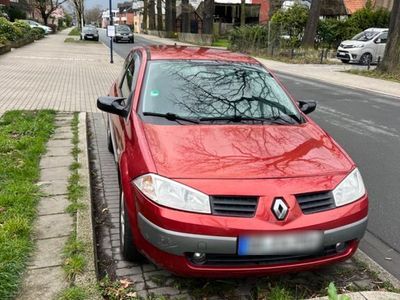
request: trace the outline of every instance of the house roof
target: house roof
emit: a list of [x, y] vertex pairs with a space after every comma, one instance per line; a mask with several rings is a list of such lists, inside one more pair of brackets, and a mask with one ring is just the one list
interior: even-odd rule
[[366, 4], [367, 0], [343, 0], [344, 4], [346, 8], [347, 14], [351, 15], [352, 14], [358, 10], [359, 10], [366, 6], [364, 5]]

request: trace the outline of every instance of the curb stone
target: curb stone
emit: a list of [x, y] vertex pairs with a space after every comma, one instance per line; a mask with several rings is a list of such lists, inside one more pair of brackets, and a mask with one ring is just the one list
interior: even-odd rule
[[88, 153], [87, 134], [86, 113], [82, 112], [79, 115], [78, 133], [79, 137], [79, 147], [80, 151], [78, 155], [78, 161], [81, 166], [79, 169], [80, 181], [81, 185], [85, 187], [84, 194], [80, 201], [84, 204], [84, 208], [77, 211], [76, 222], [77, 239], [85, 244], [85, 252], [86, 266], [83, 274], [77, 275], [76, 280], [77, 285], [90, 289], [89, 293], [90, 295], [88, 299], [102, 299], [97, 289], [96, 290], [97, 279], [95, 263], [95, 254], [96, 249], [93, 235], [92, 208], [90, 183], [89, 162]]
[[366, 264], [369, 269], [375, 272], [379, 279], [383, 281], [387, 281], [391, 283], [395, 289], [400, 289], [400, 281], [387, 271], [370, 257], [360, 249], [358, 249], [354, 256], [354, 259], [362, 262]]
[[[374, 291], [369, 291], [365, 292], [356, 292], [347, 294], [343, 294], [347, 296], [352, 300], [400, 300], [400, 295], [395, 293], [388, 292]], [[326, 296], [327, 297], [322, 297], [312, 298], [308, 300], [328, 300], [330, 299]]]

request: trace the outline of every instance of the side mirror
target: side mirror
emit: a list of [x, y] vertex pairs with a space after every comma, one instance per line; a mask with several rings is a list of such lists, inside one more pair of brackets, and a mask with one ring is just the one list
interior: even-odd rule
[[126, 99], [127, 98], [120, 97], [104, 96], [97, 98], [97, 107], [101, 110], [109, 113], [118, 115], [123, 117], [127, 117], [128, 116], [128, 112], [126, 108], [122, 105], [121, 104], [122, 101]]
[[300, 109], [304, 114], [308, 114], [312, 112], [316, 109], [317, 104], [316, 101], [298, 101], [298, 106]]
[[382, 42], [381, 38], [379, 38], [374, 41], [377, 45], [378, 44], [382, 43]]

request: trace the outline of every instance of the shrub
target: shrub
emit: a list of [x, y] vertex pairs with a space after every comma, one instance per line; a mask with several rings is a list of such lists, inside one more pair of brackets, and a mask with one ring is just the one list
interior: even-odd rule
[[31, 33], [32, 37], [36, 40], [40, 39], [44, 37], [45, 33], [44, 29], [37, 27], [35, 27], [31, 29]]
[[31, 30], [31, 28], [26, 22], [22, 21], [19, 20], [19, 21], [14, 22], [13, 25], [18, 28], [19, 28], [21, 32], [24, 36], [29, 35], [29, 34]]
[[248, 26], [243, 26], [234, 28], [230, 33], [229, 40], [231, 50], [242, 51], [252, 51], [268, 47], [268, 27], [261, 25], [256, 25], [252, 26], [246, 25]]
[[16, 26], [13, 25], [13, 24], [3, 17], [0, 17], [0, 35], [4, 36], [7, 40], [11, 41], [15, 41], [23, 36], [23, 34], [21, 30]]
[[4, 35], [0, 35], [0, 45], [3, 45], [7, 43], [7, 39]]
[[280, 35], [286, 42], [286, 46], [291, 48], [300, 46], [304, 30], [308, 17], [309, 11], [305, 6], [297, 4], [285, 10], [281, 9], [274, 14], [271, 19], [272, 23], [276, 24], [279, 28]]

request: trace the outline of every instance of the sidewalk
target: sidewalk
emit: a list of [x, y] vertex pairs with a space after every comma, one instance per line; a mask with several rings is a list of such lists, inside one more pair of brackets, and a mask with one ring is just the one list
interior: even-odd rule
[[[259, 61], [268, 68], [273, 71], [277, 71], [300, 77], [318, 80], [329, 83], [352, 88], [361, 89], [384, 94], [400, 98], [400, 83], [351, 74], [343, 72], [351, 67], [345, 64], [333, 65], [305, 64], [290, 64], [282, 62], [255, 57]], [[172, 39], [168, 39], [144, 34], [136, 34], [139, 36], [153, 41], [156, 43], [161, 43], [169, 45], [174, 45], [175, 43], [178, 45], [194, 46], [196, 45], [178, 42]]]
[[15, 109], [31, 110], [36, 109], [52, 109], [62, 111], [81, 111], [92, 112], [97, 111], [96, 104], [96, 97], [107, 94], [112, 82], [118, 76], [123, 60], [117, 56], [114, 64], [109, 64], [109, 58], [102, 43], [85, 43], [82, 51], [83, 44], [75, 43], [63, 43], [70, 30], [65, 30], [54, 35], [48, 35], [43, 39], [36, 42], [0, 56], [0, 115], [8, 110]]

